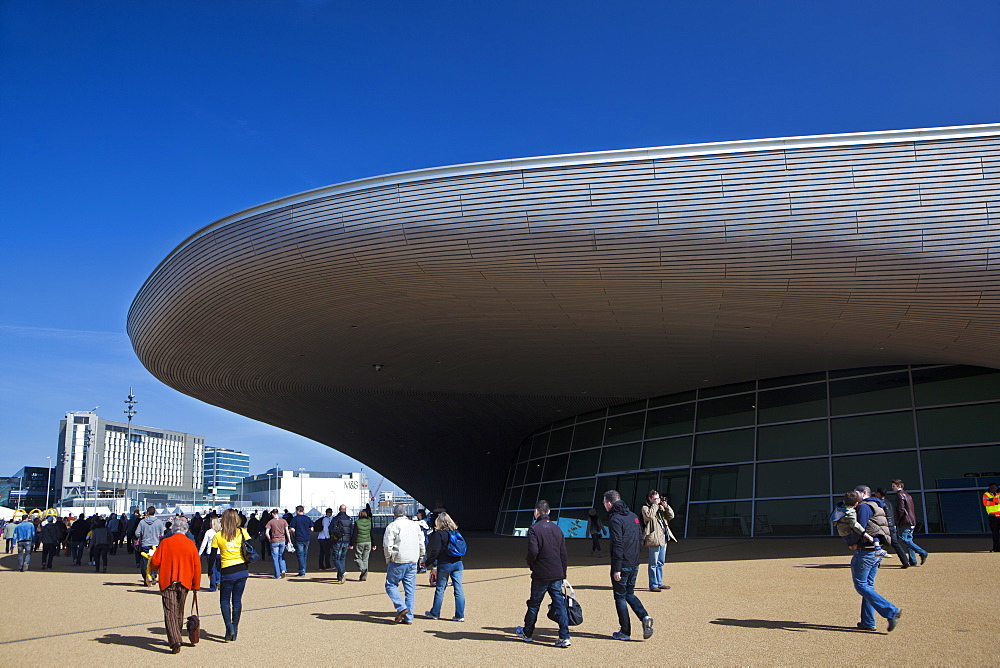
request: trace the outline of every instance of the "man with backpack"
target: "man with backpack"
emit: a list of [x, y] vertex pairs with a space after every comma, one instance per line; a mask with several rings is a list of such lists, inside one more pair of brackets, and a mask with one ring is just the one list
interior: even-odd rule
[[340, 505], [338, 514], [333, 519], [330, 524], [330, 532], [333, 543], [333, 560], [337, 573], [337, 582], [342, 584], [345, 580], [346, 566], [346, 557], [350, 546], [353, 533], [353, 521], [346, 511], [346, 505]]
[[[873, 540], [854, 534], [858, 539], [848, 547], [855, 552], [851, 561], [852, 577], [855, 589], [862, 598], [861, 619], [857, 625], [861, 630], [876, 631], [875, 611], [888, 620], [888, 631], [892, 632], [898, 624], [902, 611], [874, 590], [874, 584], [882, 556], [877, 555], [878, 549]], [[886, 542], [891, 541], [884, 509], [881, 501], [870, 496], [870, 488], [863, 485], [856, 487], [853, 495], [849, 492], [844, 499], [851, 497], [857, 504], [857, 522], [865, 528], [865, 534], [875, 538], [882, 538]]]

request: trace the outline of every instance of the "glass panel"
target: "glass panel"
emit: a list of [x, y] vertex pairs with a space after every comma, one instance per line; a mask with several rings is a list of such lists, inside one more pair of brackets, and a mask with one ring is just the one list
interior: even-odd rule
[[565, 455], [550, 456], [545, 460], [543, 476], [543, 481], [552, 481], [564, 479], [566, 476], [569, 455]]
[[647, 501], [647, 495], [650, 490], [658, 490], [659, 473], [655, 472], [648, 472], [646, 473], [641, 473], [636, 476], [636, 486], [634, 505], [629, 507], [639, 515], [639, 509]]
[[698, 404], [697, 431], [704, 431], [751, 425], [755, 422], [754, 394], [745, 394], [732, 397], [703, 401]]
[[[929, 530], [936, 533], [984, 533], [988, 532], [986, 515], [982, 510], [982, 490], [968, 491], [929, 493], [923, 495], [926, 499]], [[912, 494], [916, 506], [918, 494]], [[919, 524], [922, 517], [918, 510], [917, 515]]]
[[830, 494], [829, 485], [829, 459], [816, 459], [767, 463], [757, 465], [757, 476], [756, 497], [803, 496], [811, 494]]
[[698, 389], [700, 399], [730, 395], [745, 392], [753, 392], [756, 388], [756, 381], [749, 381]]
[[758, 424], [823, 417], [827, 415], [826, 384], [814, 384], [762, 392], [758, 393]]
[[618, 415], [640, 411], [644, 411], [646, 408], [646, 400], [638, 401], [611, 407], [608, 410], [608, 416]]
[[504, 513], [503, 520], [503, 524], [501, 533], [504, 535], [512, 535], [513, 533], [514, 525], [516, 517], [516, 513], [510, 512]]
[[749, 498], [752, 494], [752, 486], [753, 466], [748, 464], [739, 466], [717, 467], [702, 469], [695, 469], [693, 473], [692, 500], [696, 501], [739, 498]]
[[761, 460], [808, 456], [813, 455], [823, 455], [828, 453], [828, 443], [827, 420], [794, 423], [758, 428], [757, 458]]
[[911, 400], [908, 374], [904, 372], [892, 374], [856, 378], [830, 382], [831, 410], [835, 415], [907, 408], [911, 407]]
[[907, 412], [872, 415], [833, 419], [831, 426], [832, 441], [831, 448], [833, 453], [860, 452], [864, 451], [915, 448], [915, 442], [912, 413]]
[[642, 439], [645, 420], [645, 413], [634, 413], [632, 414], [609, 418], [606, 422], [606, 433], [604, 439], [604, 445], [610, 445], [638, 441]]
[[695, 391], [688, 391], [654, 398], [649, 400], [648, 405], [650, 409], [658, 407], [671, 405], [681, 403], [694, 401], [696, 397]]
[[662, 468], [676, 466], [689, 466], [691, 461], [692, 438], [688, 436], [649, 441], [644, 442], [643, 458], [641, 468]]
[[549, 449], [549, 455], [554, 454], [568, 452], [571, 448], [573, 432], [573, 428], [565, 428], [554, 431], [550, 434]]
[[602, 476], [597, 478], [597, 484], [593, 496], [593, 504], [595, 508], [603, 509], [602, 498], [605, 491], [618, 489], [618, 476], [615, 475], [611, 476]]
[[529, 485], [523, 488], [519, 507], [522, 509], [533, 509], [539, 498], [539, 485]]
[[778, 536], [795, 536], [820, 535], [825, 536], [830, 534], [830, 525], [827, 519], [832, 505], [829, 496], [811, 499], [766, 500], [756, 502], [755, 515], [755, 536], [773, 535]]
[[666, 499], [675, 513], [675, 518], [671, 523], [672, 529], [678, 534], [683, 532], [687, 510], [687, 499], [689, 475], [687, 471], [681, 472], [661, 472], [659, 484], [657, 488], [662, 498]]
[[607, 412], [606, 408], [596, 410], [581, 414], [577, 416], [577, 422], [584, 422], [596, 419], [597, 418], [602, 418], [606, 416]]
[[537, 459], [528, 461], [525, 478], [525, 484], [540, 482], [542, 479], [543, 466], [544, 460]]
[[995, 442], [1000, 441], [1000, 404], [984, 404], [933, 409], [917, 410], [917, 417], [921, 446], [927, 447], [941, 445], [952, 445]]
[[593, 503], [595, 482], [593, 478], [577, 480], [567, 481], [564, 489], [562, 503], [563, 506], [588, 506]]
[[518, 450], [517, 461], [519, 462], [527, 460], [530, 455], [531, 444], [531, 440], [529, 439], [521, 443]]
[[812, 373], [780, 377], [761, 380], [758, 381], [758, 388], [762, 390], [767, 389], [792, 385], [796, 385], [826, 380], [826, 372]]
[[577, 450], [586, 448], [599, 446], [603, 444], [604, 426], [604, 420], [576, 425], [573, 438], [573, 450]]
[[[968, 448], [952, 448], [940, 450], [921, 450], [921, 459], [923, 467], [925, 489], [935, 489], [973, 486], [978, 483], [978, 477], [985, 473], [991, 474], [1000, 470], [1000, 445]], [[909, 481], [904, 480], [904, 485]]]
[[701, 465], [723, 463], [738, 461], [752, 461], [754, 457], [754, 428], [730, 431], [696, 435], [695, 448], [695, 465]]
[[633, 473], [632, 475], [623, 475], [619, 476], [617, 489], [620, 494], [622, 499], [631, 510], [635, 511], [634, 502], [634, 497], [636, 493], [636, 477]]
[[584, 451], [574, 452], [571, 454], [568, 468], [567, 477], [572, 478], [594, 475], [597, 471], [600, 455], [600, 449], [593, 449]]
[[527, 463], [522, 463], [517, 465], [512, 482], [513, 485], [519, 485], [523, 484], [524, 480], [525, 473], [527, 468]]
[[691, 517], [688, 530], [688, 537], [750, 536], [751, 505], [749, 501], [738, 502], [699, 504], [690, 507]]
[[688, 434], [693, 432], [695, 404], [689, 403], [656, 410], [652, 410], [647, 413], [647, 419], [645, 435], [646, 439]]
[[541, 457], [545, 456], [547, 449], [549, 437], [549, 433], [547, 431], [546, 433], [539, 435], [533, 437], [530, 457], [533, 458]]
[[633, 471], [639, 468], [640, 456], [642, 447], [640, 443], [604, 448], [601, 457], [600, 472], [605, 473], [617, 471]]
[[551, 508], [556, 508], [562, 506], [562, 499], [563, 481], [541, 484], [539, 491], [539, 498], [548, 501]]
[[523, 511], [516, 513], [512, 513], [515, 517], [515, 524], [513, 533], [519, 533], [523, 534], [531, 525], [534, 522], [533, 511]]
[[912, 374], [914, 386], [914, 395], [917, 406], [921, 406], [994, 400], [1000, 399], [1000, 370], [963, 366], [914, 370]]
[[893, 366], [881, 366], [865, 367], [841, 370], [830, 371], [828, 376], [832, 379], [863, 375], [868, 375], [876, 373], [900, 370], [904, 370], [908, 367], [904, 365], [897, 365]]
[[[512, 509], [511, 503], [512, 489], [507, 489], [504, 493], [501, 504], [500, 508], [504, 510], [508, 510]], [[519, 495], [519, 489], [518, 491], [518, 497]]]
[[886, 453], [832, 458], [833, 480], [833, 496], [839, 496], [861, 484], [867, 485], [873, 489], [877, 487], [889, 488], [891, 479], [917, 480], [917, 464], [915, 451], [902, 453]]

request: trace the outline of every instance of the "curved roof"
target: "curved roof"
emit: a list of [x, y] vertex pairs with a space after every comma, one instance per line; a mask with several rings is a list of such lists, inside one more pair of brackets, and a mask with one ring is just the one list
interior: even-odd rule
[[1000, 368], [1000, 125], [710, 144], [525, 159], [417, 171], [331, 186], [249, 209], [207, 226], [177, 247], [145, 282], [129, 312], [128, 330], [139, 359], [161, 380], [186, 394], [325, 443], [376, 468], [426, 502], [462, 498], [462, 517], [490, 523], [509, 460], [520, 439], [540, 425], [596, 407], [701, 386], [822, 369], [934, 361]]

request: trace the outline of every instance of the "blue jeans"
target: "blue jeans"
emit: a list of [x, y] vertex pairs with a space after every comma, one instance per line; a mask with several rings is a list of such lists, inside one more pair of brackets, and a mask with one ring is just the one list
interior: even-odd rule
[[852, 577], [855, 589], [862, 596], [861, 613], [861, 626], [871, 629], [875, 628], [875, 622], [874, 611], [888, 620], [895, 616], [899, 609], [875, 591], [874, 583], [881, 560], [876, 554], [874, 550], [859, 550], [855, 551], [851, 561]]
[[437, 577], [435, 594], [432, 607], [430, 612], [432, 616], [439, 618], [446, 588], [450, 576], [455, 596], [455, 617], [464, 619], [465, 599], [464, 590], [462, 581], [464, 569], [463, 561], [453, 563], [439, 563], [437, 569]]
[[70, 542], [71, 554], [74, 565], [81, 565], [85, 544], [84, 542], [74, 541]]
[[303, 577], [306, 573], [306, 570], [309, 547], [309, 541], [296, 541], [295, 544], [296, 555], [298, 562], [298, 575]]
[[620, 580], [616, 582], [612, 576], [612, 585], [615, 603], [621, 632], [626, 635], [631, 635], [631, 624], [629, 614], [629, 607], [641, 621], [648, 615], [640, 600], [635, 596], [634, 591], [639, 566], [620, 569]]
[[248, 571], [244, 571], [231, 575], [221, 576], [220, 589], [220, 602], [221, 612], [225, 623], [227, 635], [235, 634], [238, 630], [242, 607], [242, 597], [248, 577]]
[[926, 557], [928, 553], [913, 542], [913, 535], [914, 527], [900, 527], [898, 533], [900, 541], [906, 549], [908, 556], [910, 565], [916, 565], [917, 561], [917, 554]]
[[215, 553], [210, 553], [208, 556], [208, 568], [210, 579], [210, 590], [214, 591], [218, 589], [221, 574], [220, 567], [221, 559], [219, 554]]
[[[385, 589], [397, 612], [403, 611], [404, 607], [407, 611], [406, 618], [408, 622], [413, 622], [413, 613], [415, 602], [416, 563], [401, 563], [389, 562], [387, 564]], [[399, 591], [398, 586], [402, 581], [405, 597], [405, 602]]]
[[286, 565], [284, 556], [285, 550], [285, 542], [281, 542], [277, 543], [271, 543], [271, 554], [274, 567], [274, 578], [280, 578], [282, 573], [286, 572]]
[[343, 541], [338, 541], [333, 544], [333, 562], [339, 578], [343, 578], [346, 571], [346, 558], [350, 542], [341, 540]]
[[662, 568], [664, 564], [667, 551], [667, 545], [648, 548], [648, 564], [649, 586], [650, 588], [662, 586]]
[[23, 571], [27, 570], [30, 562], [32, 544], [31, 540], [17, 541], [18, 559], [18, 566], [19, 570]]
[[565, 599], [562, 590], [563, 580], [546, 581], [532, 579], [531, 584], [531, 591], [524, 620], [523, 632], [528, 638], [532, 637], [535, 627], [540, 606], [546, 593], [548, 593], [557, 610], [560, 639], [570, 639]]

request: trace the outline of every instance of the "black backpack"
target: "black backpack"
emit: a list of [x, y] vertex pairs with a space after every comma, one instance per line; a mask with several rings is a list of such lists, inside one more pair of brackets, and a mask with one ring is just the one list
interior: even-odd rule
[[323, 517], [319, 517], [314, 523], [313, 528], [316, 533], [322, 532], [323, 528]]

